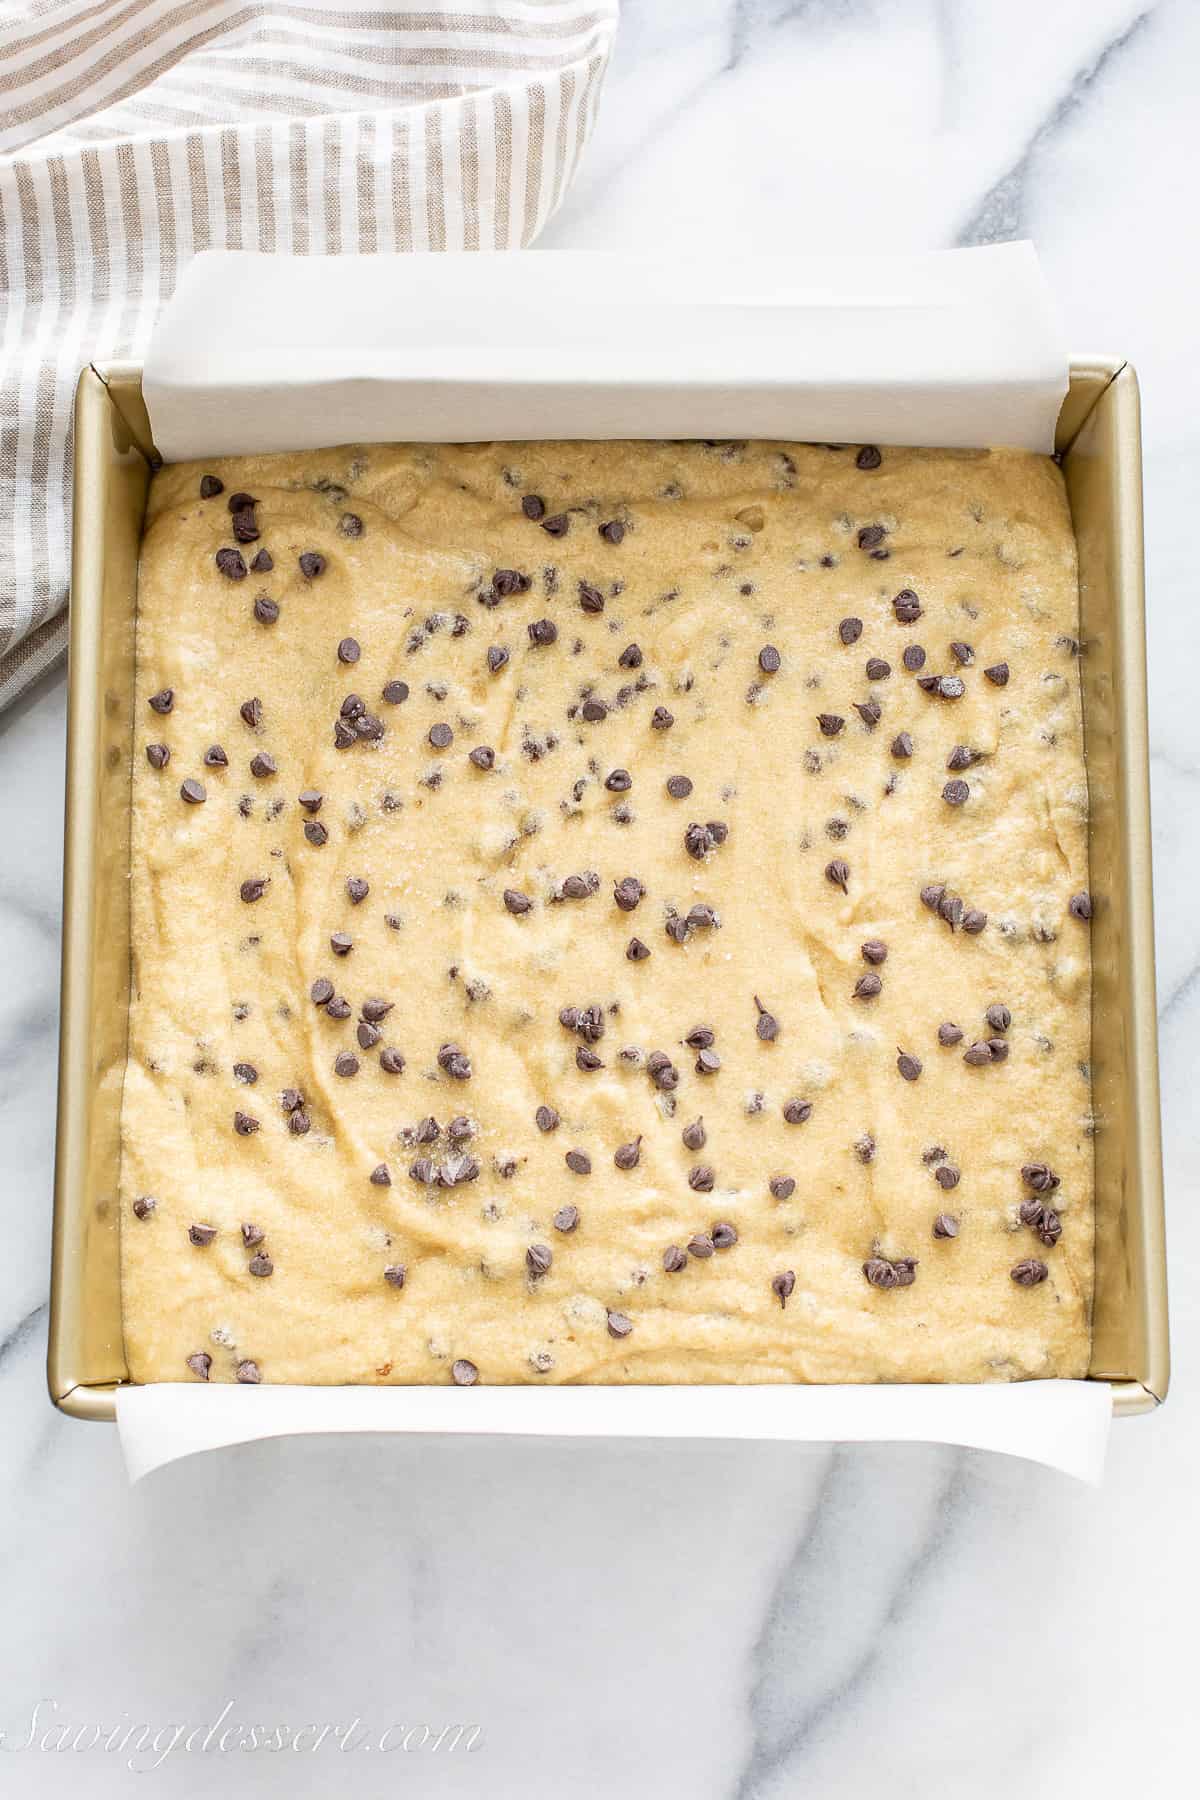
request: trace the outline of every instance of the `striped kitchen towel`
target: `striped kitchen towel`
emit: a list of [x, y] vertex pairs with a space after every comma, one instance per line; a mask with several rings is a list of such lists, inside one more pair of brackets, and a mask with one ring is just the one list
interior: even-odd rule
[[79, 369], [90, 360], [140, 359], [156, 312], [194, 251], [212, 247], [311, 254], [515, 248], [529, 244], [559, 205], [591, 127], [616, 23], [617, 0], [437, 0], [408, 7], [385, 0], [363, 7], [318, 0], [0, 0], [0, 458], [0, 709], [31, 684], [66, 648], [72, 396]]

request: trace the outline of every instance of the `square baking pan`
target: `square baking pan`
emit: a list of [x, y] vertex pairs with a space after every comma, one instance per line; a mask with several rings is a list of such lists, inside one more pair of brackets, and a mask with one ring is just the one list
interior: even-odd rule
[[[138, 367], [87, 367], [76, 394], [59, 1085], [48, 1366], [50, 1397], [72, 1417], [112, 1419], [117, 1388], [129, 1381], [122, 1334], [119, 1249], [120, 1106], [127, 1036], [130, 969], [129, 880], [137, 566], [147, 491], [156, 460]], [[1166, 1395], [1169, 1365], [1158, 1083], [1149, 796], [1139, 393], [1134, 368], [1117, 357], [1074, 360], [1056, 434], [1079, 551], [1084, 738], [1090, 797], [1089, 848], [1093, 894], [1092, 1061], [1097, 1210], [1095, 1301], [1090, 1379], [1111, 1383], [1118, 1416], [1152, 1410]]]

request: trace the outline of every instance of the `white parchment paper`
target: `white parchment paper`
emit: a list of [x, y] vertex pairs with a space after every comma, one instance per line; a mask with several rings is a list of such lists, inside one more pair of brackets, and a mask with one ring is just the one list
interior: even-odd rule
[[[1067, 381], [1067, 357], [1052, 300], [1029, 243], [907, 257], [683, 259], [550, 253], [289, 258], [214, 251], [193, 259], [157, 325], [143, 378], [155, 442], [166, 460], [377, 441], [563, 437], [765, 437], [957, 447], [1009, 446], [1049, 452]], [[118, 1390], [118, 1426], [132, 1478], [199, 1450], [295, 1433], [380, 1432], [817, 1441], [935, 1441], [1022, 1455], [1091, 1481], [1100, 1478], [1112, 1409], [1106, 1384], [1049, 1381], [981, 1386], [336, 1388], [162, 1384]]]

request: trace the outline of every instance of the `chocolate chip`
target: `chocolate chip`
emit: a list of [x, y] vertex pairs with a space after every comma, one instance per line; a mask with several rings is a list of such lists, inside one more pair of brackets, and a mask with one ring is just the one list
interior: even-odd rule
[[883, 658], [869, 658], [865, 666], [865, 673], [870, 681], [881, 681], [890, 677], [892, 667]]
[[522, 499], [521, 505], [524, 516], [531, 521], [536, 522], [540, 521], [544, 518], [546, 509], [544, 500], [541, 496], [534, 494], [526, 494]]
[[955, 1216], [940, 1212], [933, 1221], [932, 1234], [936, 1239], [945, 1240], [956, 1238], [959, 1231], [959, 1222]]
[[458, 1359], [453, 1363], [451, 1372], [453, 1383], [457, 1385], [466, 1386], [474, 1385], [478, 1379], [478, 1370], [475, 1364], [467, 1359]]
[[957, 1186], [961, 1178], [959, 1169], [950, 1163], [944, 1163], [935, 1169], [935, 1179], [942, 1188], [948, 1191]]
[[882, 717], [882, 710], [878, 702], [871, 700], [864, 703], [854, 702], [855, 709], [870, 730], [874, 730]]
[[792, 1098], [783, 1106], [782, 1115], [786, 1123], [795, 1125], [805, 1123], [811, 1117], [813, 1109], [812, 1103], [796, 1098]]
[[204, 803], [207, 797], [205, 788], [199, 781], [189, 777], [183, 781], [179, 790], [182, 800], [191, 805], [199, 805]]
[[200, 1380], [208, 1381], [212, 1362], [211, 1356], [203, 1351], [189, 1356], [186, 1360], [186, 1365]]
[[238, 1081], [246, 1085], [252, 1085], [258, 1081], [258, 1071], [252, 1064], [245, 1062], [236, 1062], [233, 1066], [233, 1074]]
[[151, 709], [160, 715], [164, 716], [172, 713], [174, 702], [174, 690], [170, 688], [164, 688], [149, 697], [148, 703]]
[[877, 997], [882, 990], [882, 981], [877, 974], [869, 972], [859, 977], [855, 985], [853, 992], [854, 997], [860, 999], [871, 999]]
[[988, 921], [988, 913], [975, 909], [967, 909], [964, 913], [961, 922], [962, 929], [968, 934], [977, 935], [985, 929]]
[[570, 523], [568, 515], [562, 513], [541, 519], [542, 528], [552, 537], [560, 538], [566, 535]]
[[543, 1277], [552, 1266], [553, 1254], [549, 1246], [538, 1243], [529, 1246], [526, 1251], [525, 1259], [530, 1275], [535, 1278]]
[[553, 1223], [556, 1230], [565, 1235], [569, 1235], [575, 1231], [580, 1221], [580, 1213], [578, 1207], [573, 1204], [566, 1204], [558, 1209], [553, 1216]]
[[160, 743], [151, 743], [146, 745], [145, 750], [146, 756], [150, 766], [157, 770], [165, 768], [170, 758], [170, 751], [167, 745]]
[[614, 885], [614, 901], [621, 910], [628, 912], [636, 909], [645, 892], [644, 886], [636, 876], [627, 876]]
[[640, 1136], [635, 1139], [618, 1147], [614, 1155], [614, 1164], [619, 1169], [627, 1171], [637, 1167], [640, 1160], [640, 1146], [642, 1140]]
[[1060, 1186], [1060, 1177], [1046, 1163], [1030, 1163], [1022, 1166], [1021, 1179], [1036, 1193], [1052, 1192]]
[[593, 615], [601, 614], [604, 610], [605, 602], [603, 594], [593, 586], [581, 580], [578, 585], [578, 593], [580, 605], [583, 612]]
[[344, 932], [336, 932], [331, 935], [329, 940], [331, 949], [335, 955], [342, 957], [349, 955], [353, 947], [353, 940], [350, 935]]
[[655, 706], [650, 722], [653, 729], [660, 731], [670, 729], [674, 723], [674, 715], [666, 708], [662, 706]]
[[722, 1221], [713, 1224], [710, 1229], [711, 1239], [716, 1250], [723, 1250], [734, 1246], [738, 1240], [738, 1234], [735, 1227], [730, 1223]]
[[863, 621], [855, 616], [847, 616], [841, 620], [838, 626], [838, 634], [843, 646], [849, 646], [858, 641], [862, 634], [863, 628]]
[[366, 1020], [361, 1020], [356, 1028], [356, 1037], [360, 1047], [364, 1050], [371, 1050], [379, 1041], [382, 1034], [377, 1028]]
[[844, 894], [848, 893], [848, 882], [850, 874], [849, 864], [842, 859], [833, 859], [825, 868], [826, 879], [832, 884], [840, 888]]
[[265, 778], [277, 773], [277, 765], [274, 758], [270, 754], [263, 752], [258, 752], [252, 759], [250, 765], [250, 771], [257, 778]]
[[635, 962], [647, 960], [651, 953], [648, 947], [638, 937], [633, 937], [629, 941], [625, 951], [626, 959]]
[[757, 1012], [756, 1035], [761, 1042], [774, 1042], [779, 1032], [779, 1022], [763, 1005], [756, 994], [753, 998]]
[[422, 1184], [429, 1185], [436, 1181], [436, 1167], [429, 1157], [418, 1157], [410, 1166], [409, 1173], [410, 1179]]
[[707, 1140], [707, 1135], [704, 1127], [702, 1118], [698, 1118], [683, 1128], [681, 1135], [685, 1147], [694, 1152], [703, 1148]]
[[884, 941], [874, 939], [864, 941], [860, 947], [860, 952], [864, 961], [873, 966], [880, 966], [886, 961], [888, 954], [888, 946]]
[[1011, 1278], [1018, 1286], [1031, 1287], [1039, 1284], [1047, 1279], [1049, 1270], [1045, 1262], [1031, 1257], [1018, 1262], [1010, 1271]]
[[912, 1258], [901, 1258], [890, 1261], [879, 1257], [872, 1257], [862, 1265], [864, 1276], [872, 1286], [883, 1289], [912, 1285], [915, 1278], [916, 1260]]
[[968, 783], [960, 778], [956, 778], [947, 782], [942, 789], [942, 797], [947, 804], [957, 807], [963, 805], [970, 796], [970, 789]]
[[343, 1051], [336, 1056], [333, 1067], [335, 1072], [339, 1077], [346, 1078], [352, 1077], [358, 1073], [360, 1065], [358, 1059], [352, 1052]]
[[352, 1013], [352, 1009], [348, 1001], [343, 996], [335, 996], [328, 1004], [326, 1010], [329, 1017], [343, 1020], [350, 1017]]
[[987, 1007], [985, 1015], [988, 1024], [995, 1033], [1006, 1033], [1010, 1028], [1012, 1021], [1010, 1009], [1002, 1003], [992, 1003]]
[[313, 847], [323, 847], [328, 840], [328, 830], [319, 820], [309, 819], [304, 821], [303, 830], [306, 839]]
[[900, 760], [911, 758], [913, 751], [913, 740], [909, 732], [901, 732], [893, 740], [891, 746], [891, 755]]
[[1009, 665], [1005, 662], [1001, 662], [984, 669], [983, 673], [990, 682], [999, 687], [1007, 686], [1010, 674]]
[[681, 1272], [687, 1265], [687, 1255], [679, 1246], [671, 1245], [663, 1252], [662, 1267], [667, 1274]]
[[633, 1331], [633, 1322], [626, 1314], [610, 1310], [607, 1315], [607, 1327], [609, 1335], [615, 1339], [624, 1339]]
[[619, 545], [623, 540], [625, 533], [625, 525], [619, 520], [615, 519], [601, 523], [598, 527], [598, 535], [606, 542], [614, 546]]
[[389, 1046], [380, 1051], [379, 1066], [384, 1073], [391, 1074], [399, 1074], [403, 1072], [405, 1065], [405, 1058], [398, 1049]]
[[694, 1235], [689, 1242], [687, 1247], [690, 1254], [698, 1260], [707, 1260], [715, 1254], [715, 1246], [709, 1234], [701, 1232]]
[[795, 1286], [795, 1275], [793, 1271], [789, 1270], [774, 1274], [771, 1283], [771, 1289], [774, 1295], [779, 1299], [781, 1308], [785, 1308], [787, 1301], [793, 1293]]
[[257, 729], [261, 723], [263, 714], [262, 701], [256, 696], [243, 702], [238, 709], [244, 723], [251, 729]]
[[1091, 895], [1086, 891], [1082, 891], [1072, 896], [1067, 907], [1071, 916], [1081, 922], [1089, 922], [1093, 916], [1093, 903]]
[[601, 1057], [595, 1052], [584, 1046], [579, 1046], [576, 1051], [575, 1056], [576, 1066], [582, 1072], [595, 1072], [604, 1066]]
[[918, 1080], [922, 1072], [922, 1064], [916, 1057], [900, 1049], [897, 1056], [897, 1069], [904, 1080], [914, 1082]]
[[269, 1277], [274, 1271], [274, 1265], [272, 1259], [264, 1253], [260, 1252], [249, 1260], [247, 1267], [250, 1274], [259, 1278]]
[[319, 552], [307, 551], [300, 555], [298, 561], [301, 572], [307, 579], [314, 579], [322, 575], [326, 567], [326, 559]]
[[766, 644], [760, 651], [758, 655], [758, 666], [763, 673], [772, 674], [778, 672], [781, 666], [781, 659], [779, 651], [774, 645]]
[[978, 1067], [987, 1065], [993, 1060], [989, 1045], [982, 1041], [975, 1041], [964, 1054], [963, 1059], [968, 1065]]
[[860, 528], [857, 534], [857, 544], [860, 549], [869, 550], [874, 549], [882, 543], [886, 533], [886, 528], [882, 525], [877, 523]]
[[240, 897], [243, 903], [250, 904], [255, 903], [263, 897], [269, 884], [269, 878], [257, 877], [246, 880], [241, 883], [239, 890]]
[[866, 445], [858, 450], [855, 461], [858, 469], [865, 472], [875, 470], [881, 465], [882, 455], [879, 449], [873, 445]]
[[206, 767], [219, 768], [228, 766], [228, 757], [222, 746], [213, 743], [204, 753], [203, 761]]
[[437, 1061], [440, 1068], [455, 1080], [466, 1080], [471, 1078], [472, 1071], [469, 1059], [459, 1046], [449, 1041], [441, 1046], [437, 1054]]
[[229, 580], [240, 581], [247, 576], [247, 566], [241, 552], [234, 548], [224, 546], [216, 552], [215, 561], [218, 571]]
[[895, 595], [892, 602], [894, 615], [898, 623], [909, 624], [914, 622], [921, 616], [922, 610], [918, 595], [911, 588], [904, 588]]
[[524, 915], [532, 909], [533, 903], [529, 897], [520, 891], [509, 888], [504, 890], [503, 897], [503, 903], [507, 911], [514, 916]]
[[190, 1242], [196, 1247], [206, 1248], [213, 1242], [218, 1234], [216, 1228], [206, 1223], [194, 1223], [189, 1226], [188, 1234]]
[[555, 1109], [544, 1103], [536, 1108], [535, 1121], [538, 1129], [544, 1133], [550, 1133], [558, 1127], [560, 1120], [559, 1115]]
[[592, 1167], [590, 1157], [583, 1151], [576, 1149], [566, 1152], [564, 1159], [567, 1167], [573, 1172], [579, 1175], [590, 1175]]
[[355, 638], [347, 636], [339, 641], [336, 652], [338, 661], [346, 665], [352, 665], [358, 662], [361, 656], [361, 646]]
[[643, 660], [643, 653], [638, 643], [630, 643], [622, 651], [618, 659], [619, 666], [625, 669], [636, 669], [642, 666]]
[[220, 478], [212, 474], [206, 474], [201, 477], [199, 488], [201, 498], [210, 499], [219, 495], [224, 489], [224, 483]]
[[552, 644], [557, 640], [558, 632], [557, 626], [553, 621], [545, 618], [529, 623], [527, 630], [531, 644], [535, 646], [547, 646]]
[[822, 735], [828, 738], [836, 737], [843, 729], [845, 722], [844, 717], [834, 714], [823, 713], [818, 715], [818, 722]]
[[919, 673], [926, 663], [926, 652], [920, 644], [913, 644], [906, 647], [902, 654], [902, 660], [905, 670], [911, 673]]
[[449, 724], [442, 722], [437, 722], [431, 727], [428, 734], [428, 740], [431, 746], [437, 750], [448, 748], [453, 741], [453, 731]]

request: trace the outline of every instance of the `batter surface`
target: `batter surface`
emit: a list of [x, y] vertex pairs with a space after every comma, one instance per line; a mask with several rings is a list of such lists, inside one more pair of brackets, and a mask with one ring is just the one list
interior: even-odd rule
[[1089, 929], [1074, 547], [1060, 470], [1037, 456], [749, 443], [519, 443], [355, 448], [167, 467], [154, 478], [140, 574], [132, 880], [134, 987], [123, 1117], [122, 1245], [126, 1346], [133, 1379], [351, 1383], [982, 1381], [1086, 1372], [1092, 1272]]

